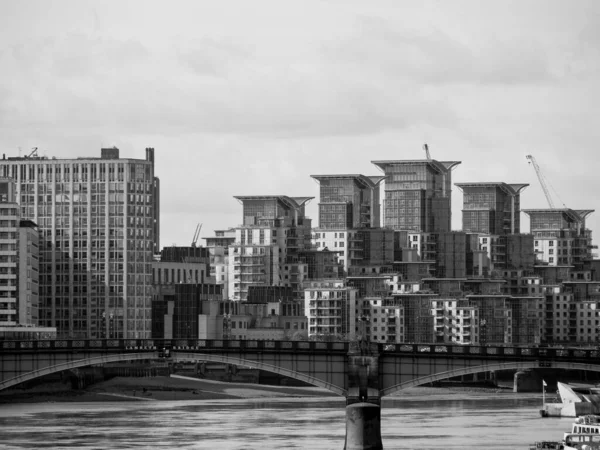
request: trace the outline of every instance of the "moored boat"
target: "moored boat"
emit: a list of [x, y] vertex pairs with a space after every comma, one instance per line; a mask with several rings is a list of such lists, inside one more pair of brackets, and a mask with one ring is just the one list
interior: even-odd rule
[[596, 415], [585, 415], [578, 418], [573, 422], [571, 431], [563, 434], [563, 450], [600, 450], [600, 416]]

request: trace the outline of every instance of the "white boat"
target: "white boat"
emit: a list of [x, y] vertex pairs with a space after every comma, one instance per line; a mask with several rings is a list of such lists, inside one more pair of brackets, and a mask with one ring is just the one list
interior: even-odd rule
[[560, 450], [600, 450], [600, 415], [582, 415], [573, 421], [570, 432], [564, 433], [562, 441], [539, 441], [530, 446], [530, 450], [539, 450], [543, 449]]
[[564, 450], [600, 450], [600, 415], [585, 415], [579, 417], [573, 422], [571, 431], [564, 434], [562, 444]]

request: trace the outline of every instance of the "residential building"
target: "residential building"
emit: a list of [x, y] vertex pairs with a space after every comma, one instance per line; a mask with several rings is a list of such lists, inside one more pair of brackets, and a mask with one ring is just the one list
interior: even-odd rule
[[[18, 263], [18, 310], [17, 317], [19, 325], [39, 326], [39, 233], [37, 225], [33, 222], [29, 220], [19, 220], [18, 253], [17, 259]], [[0, 285], [5, 284], [0, 281]], [[0, 216], [2, 212], [0, 209]]]
[[566, 266], [570, 265], [580, 267], [592, 259], [592, 231], [586, 228], [586, 219], [594, 210], [575, 210], [564, 208], [562, 209], [532, 209], [523, 211], [530, 216], [530, 227], [534, 240], [534, 250], [536, 257], [536, 264], [555, 266]]
[[312, 175], [311, 177], [319, 182], [320, 190], [319, 205], [319, 227], [313, 230], [313, 245], [319, 249], [326, 249], [337, 252], [338, 261], [342, 262], [346, 271], [351, 264], [364, 261], [364, 247], [370, 244], [363, 241], [370, 236], [367, 229], [378, 229], [381, 223], [380, 216], [380, 185], [384, 178], [383, 176], [368, 176], [357, 174], [346, 174], [342, 175]]
[[520, 234], [520, 194], [529, 184], [508, 184], [501, 182], [479, 182], [477, 183], [455, 183], [463, 192], [462, 231], [491, 235]]
[[58, 337], [87, 338], [151, 338], [151, 291], [153, 254], [159, 251], [159, 184], [154, 172], [154, 149], [146, 148], [146, 160], [120, 158], [118, 148], [102, 148], [100, 157], [61, 159], [38, 156], [37, 151], [26, 157], [11, 157], [0, 160], [0, 177], [11, 178], [16, 182], [16, 200], [20, 208], [21, 218], [33, 221], [38, 225], [40, 236], [40, 278], [39, 325], [56, 327]]
[[222, 286], [224, 299], [229, 299], [229, 281], [228, 277], [229, 257], [229, 246], [235, 242], [235, 229], [230, 229], [226, 230], [215, 230], [215, 237], [205, 237], [207, 247], [209, 251], [210, 259], [210, 267], [209, 276], [215, 279], [216, 283]]
[[298, 258], [299, 253], [311, 248], [311, 219], [305, 216], [305, 205], [313, 197], [261, 196], [236, 196], [243, 206], [243, 224], [235, 229], [235, 242], [229, 246], [229, 267], [228, 274], [230, 299], [246, 301], [249, 285], [275, 285], [292, 286], [298, 298], [302, 298], [302, 282], [307, 278], [308, 270], [306, 263]]
[[380, 176], [367, 176], [356, 174], [350, 175], [311, 175], [311, 177], [318, 181], [320, 186], [319, 209], [319, 230], [344, 230], [358, 228], [375, 228], [380, 226], [379, 185], [384, 177]]
[[0, 326], [37, 326], [39, 319], [39, 304], [38, 300], [39, 290], [39, 236], [37, 225], [29, 220], [21, 220], [19, 206], [16, 200], [16, 187], [14, 181], [8, 178], [1, 178], [0, 183], [0, 266], [0, 320]]
[[419, 233], [446, 232], [451, 231], [451, 170], [461, 162], [455, 161], [415, 160], [387, 161], [371, 161], [384, 172], [385, 178], [383, 213], [383, 225], [397, 231], [405, 230]]
[[344, 280], [324, 279], [326, 280], [309, 280], [304, 291], [305, 295], [304, 304], [304, 313], [308, 320], [308, 338], [319, 336], [323, 337], [350, 338], [355, 335], [356, 325], [359, 315], [357, 309], [358, 289], [347, 286]]

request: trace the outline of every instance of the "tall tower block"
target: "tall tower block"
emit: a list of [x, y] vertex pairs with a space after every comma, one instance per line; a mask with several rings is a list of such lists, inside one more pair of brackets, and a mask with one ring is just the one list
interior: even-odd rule
[[385, 175], [384, 201], [383, 206], [384, 226], [400, 231], [409, 231], [421, 233], [446, 232], [451, 230], [451, 170], [461, 162], [457, 161], [417, 160], [395, 160], [393, 161], [372, 161]]

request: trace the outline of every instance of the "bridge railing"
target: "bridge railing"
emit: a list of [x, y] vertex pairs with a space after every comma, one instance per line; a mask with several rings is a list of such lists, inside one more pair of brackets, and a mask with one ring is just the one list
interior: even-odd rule
[[[280, 352], [284, 351], [337, 354], [346, 354], [353, 348], [349, 342], [284, 341], [248, 340], [157, 339], [58, 339], [54, 340], [0, 341], [0, 353], [5, 352], [17, 353], [43, 351], [92, 351], [154, 352], [169, 349], [174, 351], [217, 352]], [[381, 354], [409, 354], [426, 356], [439, 355], [465, 357], [509, 358], [527, 359], [538, 358], [546, 360], [551, 359], [571, 360], [576, 359], [600, 359], [600, 349], [594, 348], [528, 347], [486, 346], [474, 346], [407, 343], [403, 344], [379, 344], [371, 343], [369, 350]]]
[[596, 359], [600, 359], [600, 349], [596, 348], [575, 348], [531, 347], [483, 346], [445, 345], [429, 344], [382, 344], [382, 353], [398, 353], [423, 354], [427, 355], [436, 354], [454, 355], [462, 357], [470, 356], [500, 358], [499, 357], [516, 358], [570, 359], [583, 359], [587, 358]]
[[38, 351], [111, 351], [143, 351], [151, 352], [166, 349], [184, 351], [218, 351], [227, 352], [272, 351], [279, 352], [284, 351], [305, 352], [348, 353], [349, 343], [345, 342], [284, 341], [248, 340], [215, 340], [181, 339], [166, 340], [156, 339], [143, 340], [137, 339], [118, 339], [64, 340], [58, 339], [56, 340], [18, 341], [0, 341], [0, 352], [11, 352], [16, 353]]

